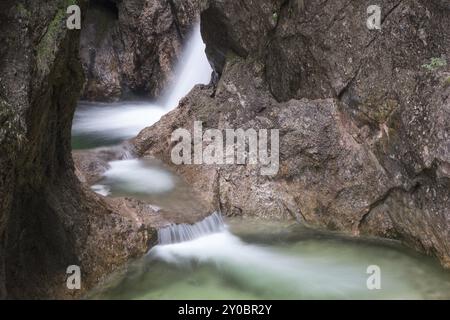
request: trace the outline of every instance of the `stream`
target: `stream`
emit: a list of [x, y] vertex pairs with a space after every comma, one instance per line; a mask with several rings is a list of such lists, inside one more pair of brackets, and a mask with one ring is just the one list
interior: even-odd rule
[[[309, 229], [296, 224], [254, 221], [250, 219], [230, 219], [224, 229], [189, 241], [160, 245], [153, 248], [145, 258], [129, 265], [125, 270], [110, 277], [107, 283], [90, 294], [89, 298], [96, 299], [448, 299], [450, 295], [450, 276], [432, 259], [407, 250], [395, 242], [376, 239], [354, 239], [337, 234]], [[378, 265], [381, 271], [381, 290], [368, 290], [366, 283], [368, 278], [367, 269], [371, 265]]]
[[[193, 226], [184, 225], [168, 227], [159, 231], [159, 245], [151, 249], [147, 256], [126, 266], [121, 270], [109, 276], [107, 281], [88, 294], [87, 298], [96, 299], [435, 299], [450, 299], [450, 275], [434, 259], [413, 252], [394, 241], [369, 238], [353, 238], [337, 233], [314, 230], [292, 222], [265, 222], [247, 218], [223, 218], [216, 213], [211, 216]], [[177, 80], [159, 101], [127, 101], [111, 103], [80, 102], [75, 115], [72, 132], [72, 146], [74, 150], [117, 145], [124, 141], [137, 135], [142, 129], [155, 123], [165, 114], [177, 106], [179, 100], [189, 92], [195, 84], [206, 84], [210, 82], [211, 69], [204, 53], [204, 46], [198, 26], [194, 32], [176, 71]], [[125, 196], [140, 198], [165, 208], [181, 210], [194, 207], [189, 186], [155, 159], [130, 159], [111, 162], [102, 179], [91, 187], [94, 191], [104, 196], [114, 197]], [[380, 289], [370, 290], [367, 285], [368, 267], [374, 265], [380, 268]]]

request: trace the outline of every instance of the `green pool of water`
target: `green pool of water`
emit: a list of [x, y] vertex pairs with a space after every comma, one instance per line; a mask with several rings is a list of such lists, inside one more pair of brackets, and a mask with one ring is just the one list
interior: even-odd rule
[[[437, 262], [430, 258], [414, 253], [394, 242], [371, 239], [355, 239], [332, 233], [312, 230], [298, 225], [271, 223], [240, 220], [228, 220], [230, 227], [226, 231], [187, 242], [156, 247], [151, 250], [148, 256], [128, 266], [121, 272], [110, 277], [106, 283], [89, 294], [88, 298], [97, 299], [446, 299], [450, 298], [450, 274], [441, 268]], [[371, 274], [367, 274], [367, 268], [374, 265], [380, 268], [380, 278], [381, 290], [368, 290], [367, 281]]]

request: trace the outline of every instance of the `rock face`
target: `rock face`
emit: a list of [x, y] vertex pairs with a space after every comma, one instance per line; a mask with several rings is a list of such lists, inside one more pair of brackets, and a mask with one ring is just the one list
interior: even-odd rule
[[193, 121], [203, 121], [204, 128], [280, 129], [280, 168], [277, 175], [270, 177], [259, 175], [259, 166], [195, 165], [174, 166], [193, 187], [203, 192], [203, 197], [227, 215], [250, 215], [283, 219], [293, 218], [313, 225], [356, 234], [368, 234], [398, 239], [415, 248], [438, 257], [444, 266], [450, 267], [450, 60], [450, 9], [444, 0], [421, 1], [415, 0], [381, 1], [382, 30], [369, 30], [366, 25], [368, 1], [268, 1], [231, 1], [209, 0], [203, 4], [201, 18], [203, 36], [207, 46], [207, 53], [220, 79], [215, 87], [197, 87], [181, 102], [179, 107], [152, 127], [145, 129], [133, 142], [139, 154], [156, 156], [171, 164], [171, 132], [178, 128], [192, 129]]
[[[0, 35], [0, 139], [0, 298], [64, 298], [80, 296], [99, 281], [106, 274], [127, 260], [142, 255], [155, 240], [155, 230], [149, 226], [145, 219], [131, 215], [117, 205], [109, 204], [81, 186], [74, 173], [70, 142], [72, 117], [83, 81], [83, 72], [78, 58], [79, 32], [69, 30], [65, 27], [66, 9], [74, 1], [56, 0], [42, 2], [5, 0], [0, 2], [0, 24], [2, 31]], [[66, 270], [69, 265], [78, 265], [81, 269], [81, 290], [68, 290], [66, 286]], [[85, 2], [78, 1], [80, 5], [85, 9]]]
[[89, 100], [109, 101], [132, 96], [144, 96], [157, 97], [161, 95], [164, 88], [171, 82], [176, 64], [186, 37], [190, 32], [192, 27], [199, 19], [198, 0], [184, 0], [180, 1], [168, 0], [91, 0], [82, 31], [81, 40], [81, 56], [87, 80], [84, 89], [83, 98]]

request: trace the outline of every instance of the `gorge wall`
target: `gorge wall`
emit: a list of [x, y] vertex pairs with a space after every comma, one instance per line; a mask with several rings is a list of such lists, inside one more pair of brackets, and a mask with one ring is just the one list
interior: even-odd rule
[[[42, 1], [8, 1], [0, 1], [0, 24], [2, 31], [0, 35], [0, 89], [0, 298], [62, 298], [79, 297], [113, 270], [133, 257], [139, 257], [147, 251], [155, 237], [155, 230], [138, 215], [130, 213], [122, 203], [107, 203], [80, 184], [74, 173], [70, 142], [72, 118], [83, 82], [83, 72], [78, 55], [80, 35], [78, 31], [69, 31], [66, 27], [66, 9], [73, 1], [62, 0]], [[66, 286], [66, 270], [69, 265], [78, 265], [81, 270], [82, 289], [71, 291]], [[84, 11], [87, 2], [77, 1]]]
[[368, 1], [296, 1], [232, 1], [211, 0], [202, 2], [201, 27], [209, 58], [220, 78], [216, 86], [198, 86], [181, 102], [179, 107], [153, 126], [144, 130], [133, 142], [138, 154], [155, 156], [171, 164], [171, 132], [177, 128], [192, 129], [193, 121], [203, 121], [204, 128], [280, 129], [280, 170], [275, 177], [260, 176], [258, 166], [235, 166], [207, 165], [173, 166], [195, 188], [203, 191], [203, 197], [228, 216], [248, 215], [266, 218], [295, 219], [311, 225], [348, 232], [357, 235], [366, 234], [398, 239], [419, 250], [438, 257], [444, 266], [450, 267], [450, 71], [448, 61], [450, 54], [450, 9], [448, 2], [439, 0], [425, 1], [413, 0], [379, 1], [382, 11], [382, 30], [370, 30], [366, 26]]
[[87, 100], [109, 101], [133, 97], [159, 97], [163, 91], [173, 79], [174, 71], [184, 43], [194, 24], [198, 23], [199, 15], [198, 0], [184, 0], [180, 1], [168, 0], [90, 0], [89, 6], [82, 30], [80, 52], [84, 70], [87, 77], [82, 97]]
[[[450, 138], [450, 71], [448, 65], [450, 53], [450, 8], [446, 0], [413, 0], [379, 1], [383, 10], [382, 31], [369, 31], [365, 26], [368, 1], [259, 0], [259, 1], [200, 0], [202, 30], [209, 58], [220, 78], [212, 86], [198, 86], [181, 102], [179, 107], [133, 140], [137, 154], [155, 156], [170, 164], [171, 134], [177, 127], [191, 128], [194, 120], [202, 121], [205, 128], [280, 129], [280, 170], [275, 177], [260, 176], [258, 166], [180, 166], [175, 168], [213, 206], [229, 216], [249, 215], [262, 218], [293, 219], [312, 225], [359, 235], [366, 234], [398, 239], [415, 248], [438, 257], [444, 266], [450, 266]], [[72, 118], [80, 91], [86, 99], [111, 100], [131, 94], [158, 96], [170, 77], [183, 40], [196, 16], [194, 1], [92, 1], [80, 45], [80, 32], [65, 29], [65, 8], [74, 1], [56, 0], [42, 2], [5, 0], [0, 2], [0, 185], [0, 298], [78, 297], [123, 263], [146, 252], [155, 239], [155, 223], [145, 218], [152, 215], [135, 202], [125, 199], [109, 201], [92, 193], [75, 177], [70, 142]], [[66, 289], [66, 267], [79, 264], [82, 272], [82, 291], [71, 292]], [[78, 1], [85, 13], [88, 2]], [[432, 64], [437, 59], [447, 64]]]

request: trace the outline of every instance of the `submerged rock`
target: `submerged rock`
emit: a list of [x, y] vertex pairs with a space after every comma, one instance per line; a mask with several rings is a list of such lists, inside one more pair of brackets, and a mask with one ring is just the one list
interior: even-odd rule
[[[368, 1], [335, 1], [323, 3], [307, 0], [297, 11], [279, 1], [262, 1], [257, 5], [211, 0], [204, 3], [202, 14], [202, 33], [207, 46], [207, 53], [221, 79], [215, 87], [197, 86], [180, 104], [176, 110], [162, 118], [160, 122], [142, 131], [133, 142], [138, 154], [155, 156], [174, 166], [195, 189], [202, 191], [203, 197], [226, 215], [250, 215], [264, 218], [295, 219], [306, 223], [356, 234], [369, 234], [398, 239], [415, 248], [438, 257], [444, 266], [450, 267], [450, 182], [449, 178], [450, 152], [449, 136], [450, 122], [450, 87], [448, 83], [450, 60], [438, 66], [427, 66], [434, 57], [446, 61], [450, 55], [450, 25], [448, 8], [439, 1], [382, 1], [382, 30], [370, 31], [366, 26]], [[206, 128], [280, 129], [280, 170], [275, 177], [260, 176], [258, 166], [216, 165], [173, 165], [170, 157], [173, 144], [170, 139], [173, 130], [180, 128], [192, 129], [194, 121], [202, 121]]]

